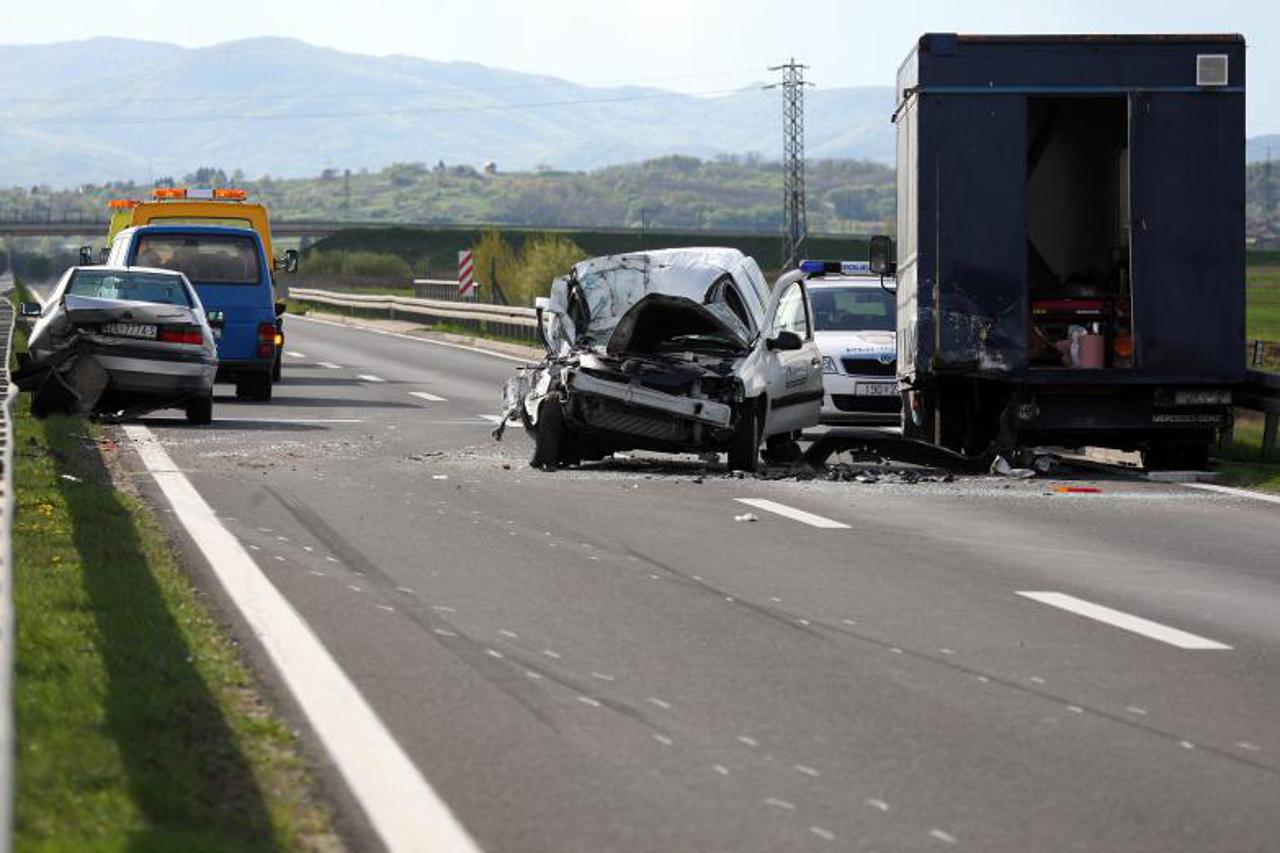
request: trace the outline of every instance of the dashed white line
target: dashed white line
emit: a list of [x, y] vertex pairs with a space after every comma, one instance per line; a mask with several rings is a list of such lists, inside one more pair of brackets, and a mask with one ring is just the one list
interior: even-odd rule
[[352, 585], [348, 585], [348, 589], [354, 592], [362, 592], [362, 589], [360, 587]]
[[764, 804], [790, 811], [794, 811], [796, 808], [795, 804], [789, 801], [771, 797], [764, 800]]
[[440, 628], [434, 628], [432, 632], [440, 636], [451, 637], [457, 637], [458, 635], [454, 632], [446, 629]]
[[736, 739], [740, 742], [751, 747], [755, 747], [759, 745], [758, 741], [751, 737], [743, 735], [745, 736], [738, 736]]
[[810, 833], [825, 840], [830, 842], [834, 841], [836, 837], [834, 833], [821, 827], [815, 826], [811, 826], [809, 829]]
[[1257, 745], [1247, 741], [1237, 742], [1236, 746], [1243, 750], [1255, 752], [1260, 751], [1261, 748]]
[[1195, 744], [1189, 741], [1185, 740], [1180, 740], [1180, 746], [1184, 749], [1188, 750], [1192, 750], [1195, 748]]
[[290, 350], [286, 350], [285, 354], [290, 357], [295, 358], [302, 359], [308, 357], [303, 353], [298, 351]]
[[1142, 716], [1146, 716], [1148, 712], [1144, 709], [1140, 707], [1136, 706], [1127, 706], [1125, 710], [1129, 713], [1135, 715]]
[[1231, 646], [1172, 627], [1058, 592], [1018, 591], [1018, 595], [1150, 638], [1187, 650], [1231, 650]]
[[747, 498], [735, 498], [738, 502], [797, 521], [816, 528], [827, 529], [848, 529], [849, 525], [767, 499]]
[[536, 672], [530, 670], [526, 670], [525, 675], [529, 678], [535, 680], [540, 680], [544, 677], [542, 675]]
[[883, 812], [887, 812], [891, 809], [889, 805], [885, 800], [871, 798], [865, 801], [867, 805], [871, 806], [871, 807]]
[[410, 396], [432, 402], [447, 402], [447, 399], [431, 393], [422, 391], [409, 391]]
[[653, 736], [655, 740], [664, 745], [669, 746], [673, 745], [673, 739], [665, 735], [655, 733]]
[[405, 587], [396, 587], [396, 591], [400, 592], [404, 594], [413, 594], [415, 590]]
[[454, 608], [446, 606], [432, 606], [431, 609], [440, 612], [453, 614], [457, 612]]
[[589, 706], [599, 708], [603, 704], [599, 701], [590, 697], [584, 696], [578, 696], [577, 699], [580, 702]]
[[671, 710], [671, 704], [661, 699], [654, 697], [650, 697], [646, 700], [651, 704], [652, 704], [665, 710]]
[[486, 649], [486, 654], [491, 657], [498, 659], [504, 659], [505, 656], [500, 652], [494, 649], [488, 648], [490, 649]]
[[617, 680], [613, 676], [593, 671], [590, 673], [591, 677], [599, 680], [611, 682]]
[[382, 610], [389, 612], [395, 612], [395, 608], [391, 606], [387, 605], [380, 604], [376, 606]]
[[320, 367], [328, 369], [342, 369], [340, 365], [330, 362], [323, 361], [317, 363]]
[[726, 776], [730, 775], [730, 770], [723, 765], [717, 764], [713, 766], [713, 770], [722, 776]]
[[366, 382], [375, 383], [384, 383], [386, 380], [375, 375], [367, 374], [357, 374], [356, 378]]
[[497, 632], [501, 635], [510, 639], [517, 639], [518, 635], [514, 632], [502, 629]]
[[315, 570], [309, 570], [309, 574], [314, 576], [321, 577], [326, 577], [325, 573]]
[[561, 659], [561, 655], [551, 650], [543, 650], [542, 654], [550, 658], [557, 660]]
[[946, 844], [953, 845], [957, 843], [957, 839], [951, 834], [939, 829], [931, 829], [929, 833], [932, 837]]
[[274, 559], [277, 561], [281, 562], [285, 562], [285, 558], [282, 556], [278, 555], [274, 555]]
[[810, 766], [797, 764], [794, 769], [803, 774], [815, 778], [820, 777], [820, 772], [816, 769]]
[[479, 414], [477, 417], [495, 424], [500, 424], [503, 420], [502, 416], [486, 414]]

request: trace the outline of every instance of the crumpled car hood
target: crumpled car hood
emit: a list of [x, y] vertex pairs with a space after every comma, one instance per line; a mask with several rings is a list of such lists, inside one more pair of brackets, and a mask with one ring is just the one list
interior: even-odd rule
[[633, 304], [618, 321], [608, 341], [606, 352], [610, 355], [643, 354], [655, 351], [659, 344], [684, 336], [701, 335], [723, 338], [733, 348], [745, 351], [750, 346], [750, 334], [744, 325], [728, 307], [720, 303], [704, 304], [686, 297], [655, 293], [650, 293]]

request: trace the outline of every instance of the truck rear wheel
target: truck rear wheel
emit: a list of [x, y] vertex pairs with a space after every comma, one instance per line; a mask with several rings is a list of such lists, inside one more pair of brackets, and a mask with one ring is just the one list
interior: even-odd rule
[[243, 375], [236, 379], [236, 396], [258, 402], [269, 402], [272, 398], [272, 379], [270, 370], [265, 372]]

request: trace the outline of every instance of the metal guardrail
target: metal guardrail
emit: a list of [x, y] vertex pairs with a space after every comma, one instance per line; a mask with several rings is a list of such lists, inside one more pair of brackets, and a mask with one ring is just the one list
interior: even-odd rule
[[291, 287], [288, 298], [302, 302], [344, 308], [351, 312], [386, 315], [391, 319], [419, 319], [427, 321], [456, 323], [477, 331], [532, 342], [538, 342], [536, 310], [532, 308], [385, 295], [376, 295]]
[[13, 672], [16, 638], [16, 624], [13, 601], [12, 541], [13, 503], [13, 408], [17, 397], [10, 380], [9, 367], [16, 313], [6, 294], [13, 286], [7, 286], [0, 293], [0, 352], [4, 356], [0, 368], [0, 507], [0, 853], [9, 853], [12, 846], [14, 794], [14, 766], [16, 746], [13, 698]]
[[1263, 460], [1270, 460], [1277, 457], [1277, 439], [1280, 432], [1280, 374], [1253, 370], [1247, 370], [1245, 387], [1236, 396], [1236, 406], [1264, 413], [1264, 427], [1261, 452]]

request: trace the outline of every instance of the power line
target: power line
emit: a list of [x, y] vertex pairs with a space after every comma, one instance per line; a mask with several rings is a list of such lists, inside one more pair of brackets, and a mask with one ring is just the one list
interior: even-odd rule
[[804, 113], [803, 89], [807, 85], [813, 85], [804, 80], [804, 71], [808, 66], [798, 63], [792, 58], [787, 64], [771, 67], [769, 71], [782, 72], [782, 82], [764, 87], [768, 89], [781, 88], [783, 92], [784, 166], [784, 216], [785, 220], [782, 258], [784, 268], [792, 268], [798, 265], [803, 253], [807, 227], [805, 196]]

